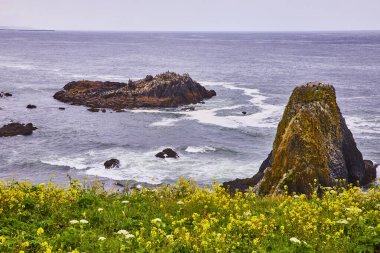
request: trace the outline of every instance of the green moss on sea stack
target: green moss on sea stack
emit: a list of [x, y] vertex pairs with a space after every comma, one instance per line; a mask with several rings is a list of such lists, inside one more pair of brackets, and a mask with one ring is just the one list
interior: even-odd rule
[[357, 147], [352, 134], [348, 128], [337, 104], [334, 86], [317, 82], [311, 82], [295, 88], [290, 98], [278, 127], [272, 150], [260, 167], [259, 171], [250, 179], [238, 179], [222, 184], [232, 192], [237, 189], [243, 191], [251, 187], [262, 195], [278, 193], [287, 189], [288, 193], [300, 193], [311, 194], [315, 185], [330, 186], [334, 185], [337, 179], [344, 179], [346, 183], [351, 183], [355, 185], [367, 185], [376, 178], [376, 165], [370, 161], [364, 162], [362, 155]]
[[333, 185], [336, 179], [346, 179], [346, 182], [357, 184], [365, 184], [365, 172], [363, 158], [355, 143], [351, 133], [346, 125], [336, 101], [336, 94], [333, 86], [316, 82], [312, 82], [295, 88], [290, 98], [278, 127], [270, 159], [271, 163], [264, 171], [262, 179], [257, 186], [258, 192], [263, 195], [277, 193], [287, 188], [289, 193], [293, 192], [310, 194], [315, 184], [327, 186]]

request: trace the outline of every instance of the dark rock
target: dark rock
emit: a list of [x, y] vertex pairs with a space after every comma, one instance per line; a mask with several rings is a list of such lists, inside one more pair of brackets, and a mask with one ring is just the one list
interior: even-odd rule
[[102, 114], [103, 113], [106, 113], [106, 109], [102, 108], [104, 109], [101, 109]]
[[374, 164], [371, 160], [364, 160], [365, 168], [365, 177], [362, 183], [364, 185], [368, 184], [372, 182], [376, 179], [376, 169], [378, 166], [378, 164]]
[[65, 110], [65, 108], [64, 107], [60, 107], [57, 109], [61, 110]]
[[171, 72], [168, 72], [154, 76], [148, 76], [141, 80], [126, 83], [114, 82], [88, 81], [77, 81], [71, 82], [65, 85], [63, 90], [57, 92], [53, 97], [62, 102], [78, 105], [84, 105], [93, 108], [110, 108], [114, 110], [118, 110], [126, 108], [155, 107], [176, 107], [200, 102], [205, 99], [210, 98], [216, 95], [215, 91], [206, 89], [198, 83], [190, 78], [188, 74], [181, 75]]
[[244, 111], [243, 110], [242, 114], [245, 115], [248, 113]]
[[28, 109], [33, 109], [37, 108], [37, 106], [30, 104], [29, 104], [25, 107]]
[[94, 112], [99, 112], [99, 109], [97, 108], [90, 108], [86, 110], [89, 110], [87, 111]]
[[38, 128], [34, 127], [32, 123], [25, 124], [15, 123], [9, 123], [11, 124], [4, 125], [4, 126], [0, 128], [0, 137], [7, 137], [19, 135], [30, 135], [34, 132], [33, 131], [37, 129]]
[[124, 112], [126, 111], [122, 109], [118, 109], [114, 111], [120, 113], [120, 112]]
[[189, 107], [184, 107], [180, 109], [183, 111], [194, 111], [195, 109], [195, 107], [191, 106], [187, 106]]
[[177, 158], [179, 157], [177, 153], [172, 149], [171, 148], [167, 148], [162, 151], [156, 154], [155, 156], [159, 158]]
[[162, 158], [166, 158], [166, 154], [163, 152], [158, 152], [155, 156], [155, 157]]
[[337, 104], [334, 86], [315, 82], [303, 85], [294, 89], [277, 129], [272, 151], [260, 167], [259, 171], [253, 178], [242, 181], [225, 182], [224, 186], [229, 187], [232, 192], [236, 189], [244, 190], [251, 186], [261, 195], [271, 194], [283, 191], [286, 184], [288, 193], [292, 192], [310, 194], [313, 189], [312, 185], [332, 186], [336, 184], [336, 179], [345, 179], [346, 183], [351, 183], [355, 185], [364, 185], [374, 180], [377, 172], [370, 166], [365, 167], [361, 152], [358, 150], [352, 134], [348, 128]]
[[270, 152], [268, 156], [263, 162], [260, 167], [258, 172], [251, 178], [241, 179], [237, 179], [227, 182], [223, 182], [223, 187], [230, 190], [231, 192], [235, 192], [236, 190], [241, 191], [245, 191], [249, 189], [249, 187], [253, 187], [257, 185], [262, 179], [264, 176], [264, 172], [266, 168], [270, 166], [270, 164], [272, 164], [271, 158], [272, 156], [272, 152]]
[[120, 164], [120, 161], [117, 159], [109, 159], [111, 160], [106, 160], [108, 161], [104, 162], [104, 165], [106, 169], [115, 168], [119, 168]]
[[7, 92], [0, 92], [0, 98], [3, 97], [8, 97], [12, 96], [12, 94]]

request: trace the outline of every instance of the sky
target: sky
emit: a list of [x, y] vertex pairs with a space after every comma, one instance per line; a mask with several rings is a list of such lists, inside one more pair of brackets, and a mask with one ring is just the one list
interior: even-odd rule
[[348, 30], [380, 30], [380, 0], [0, 0], [0, 27], [10, 27], [63, 30], [131, 31], [325, 31]]

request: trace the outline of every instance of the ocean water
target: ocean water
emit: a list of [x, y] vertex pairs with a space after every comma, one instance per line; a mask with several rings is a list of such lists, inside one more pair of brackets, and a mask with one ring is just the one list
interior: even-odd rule
[[[145, 33], [0, 31], [0, 90], [13, 93], [12, 97], [0, 99], [0, 125], [14, 121], [34, 124], [39, 128], [30, 136], [20, 136], [0, 139], [0, 179], [29, 179], [35, 182], [45, 182], [54, 177], [54, 181], [67, 181], [67, 176], [82, 178], [86, 176], [109, 180], [135, 180], [139, 182], [157, 183], [177, 181], [180, 176], [190, 177], [202, 184], [253, 176], [271, 149], [276, 128], [288, 99], [294, 87], [308, 81], [322, 81], [335, 85], [340, 108], [364, 158], [380, 163], [380, 32], [294, 33]], [[70, 81], [83, 79], [94, 80], [124, 81], [142, 78], [149, 74], [154, 75], [168, 70], [188, 74], [207, 88], [216, 90], [217, 96], [201, 104], [195, 105], [196, 111], [186, 112], [176, 109], [158, 110], [142, 109], [130, 110], [123, 113], [90, 113], [85, 107], [67, 105], [53, 99], [52, 95]], [[180, 158], [175, 160], [155, 158], [154, 154], [169, 146], [179, 152]], [[121, 168], [105, 170], [102, 164], [111, 157], [121, 160]], [[25, 108], [27, 104], [35, 104], [38, 109], [30, 110]], [[60, 111], [57, 107], [65, 107], [66, 111]]]

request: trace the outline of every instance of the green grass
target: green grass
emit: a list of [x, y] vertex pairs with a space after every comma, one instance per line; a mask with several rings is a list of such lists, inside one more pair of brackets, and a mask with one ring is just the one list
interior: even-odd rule
[[103, 189], [100, 183], [83, 184], [76, 181], [67, 186], [54, 185], [53, 183], [34, 185], [27, 182], [0, 182], [0, 252], [373, 252], [380, 249], [380, 192], [378, 186], [364, 193], [360, 188], [326, 188], [322, 197], [318, 197], [316, 193], [309, 197], [304, 196], [281, 195], [258, 197], [253, 193], [236, 194], [233, 198], [217, 184], [209, 188], [200, 188], [193, 182], [181, 179], [177, 184], [151, 189], [135, 190], [122, 194]]

